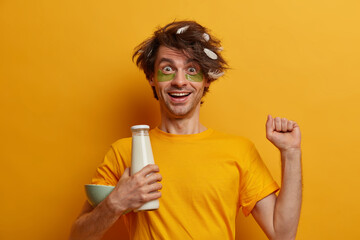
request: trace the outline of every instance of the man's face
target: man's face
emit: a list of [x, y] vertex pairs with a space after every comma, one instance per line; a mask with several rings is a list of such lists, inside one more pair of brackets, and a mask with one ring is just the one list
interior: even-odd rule
[[200, 107], [200, 102], [203, 95], [204, 87], [209, 87], [210, 84], [204, 78], [199, 65], [192, 59], [187, 56], [181, 51], [168, 48], [164, 46], [160, 46], [155, 63], [154, 70], [154, 75], [150, 81], [150, 85], [155, 87], [159, 100], [162, 112], [164, 111], [171, 116], [177, 118], [186, 116]]

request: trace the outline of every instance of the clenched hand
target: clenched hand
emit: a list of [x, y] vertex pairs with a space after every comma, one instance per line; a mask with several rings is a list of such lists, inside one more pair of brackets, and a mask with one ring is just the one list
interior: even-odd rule
[[301, 145], [301, 136], [300, 129], [297, 123], [289, 120], [285, 118], [280, 118], [278, 117], [274, 118], [270, 115], [268, 115], [266, 126], [266, 136], [268, 140], [272, 143], [281, 151], [291, 150], [295, 150], [300, 149]]

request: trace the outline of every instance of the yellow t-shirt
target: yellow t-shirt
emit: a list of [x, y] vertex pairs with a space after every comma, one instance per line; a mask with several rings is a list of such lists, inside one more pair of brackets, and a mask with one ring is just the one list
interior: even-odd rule
[[[123, 215], [125, 222], [128, 227], [131, 239], [169, 239], [173, 240], [200, 239], [235, 239], [235, 219], [240, 206], [245, 216], [249, 215], [257, 201], [278, 190], [278, 186], [271, 176], [254, 146], [250, 141], [244, 138], [225, 134], [209, 129], [198, 134], [182, 135], [168, 134], [155, 127], [149, 132], [155, 162], [159, 167], [163, 179], [161, 182], [163, 186], [159, 209], [155, 211], [133, 212]], [[94, 184], [115, 185], [126, 167], [131, 167], [131, 138], [124, 138], [115, 142], [105, 157], [104, 161], [98, 168], [92, 182]]]

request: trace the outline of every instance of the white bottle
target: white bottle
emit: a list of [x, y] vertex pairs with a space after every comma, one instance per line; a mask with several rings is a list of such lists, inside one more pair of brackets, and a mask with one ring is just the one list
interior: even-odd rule
[[[139, 171], [144, 167], [149, 164], [154, 164], [154, 162], [152, 150], [149, 135], [149, 125], [136, 125], [131, 127], [132, 135], [132, 152], [131, 171], [131, 175], [133, 175]], [[142, 211], [151, 210], [155, 210], [159, 208], [159, 200], [155, 199], [146, 203], [139, 208], [135, 210], [135, 212]]]

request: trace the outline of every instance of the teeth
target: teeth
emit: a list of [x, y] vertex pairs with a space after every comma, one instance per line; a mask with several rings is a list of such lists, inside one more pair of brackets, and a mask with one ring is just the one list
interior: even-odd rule
[[189, 93], [170, 93], [171, 96], [185, 96], [189, 95]]

